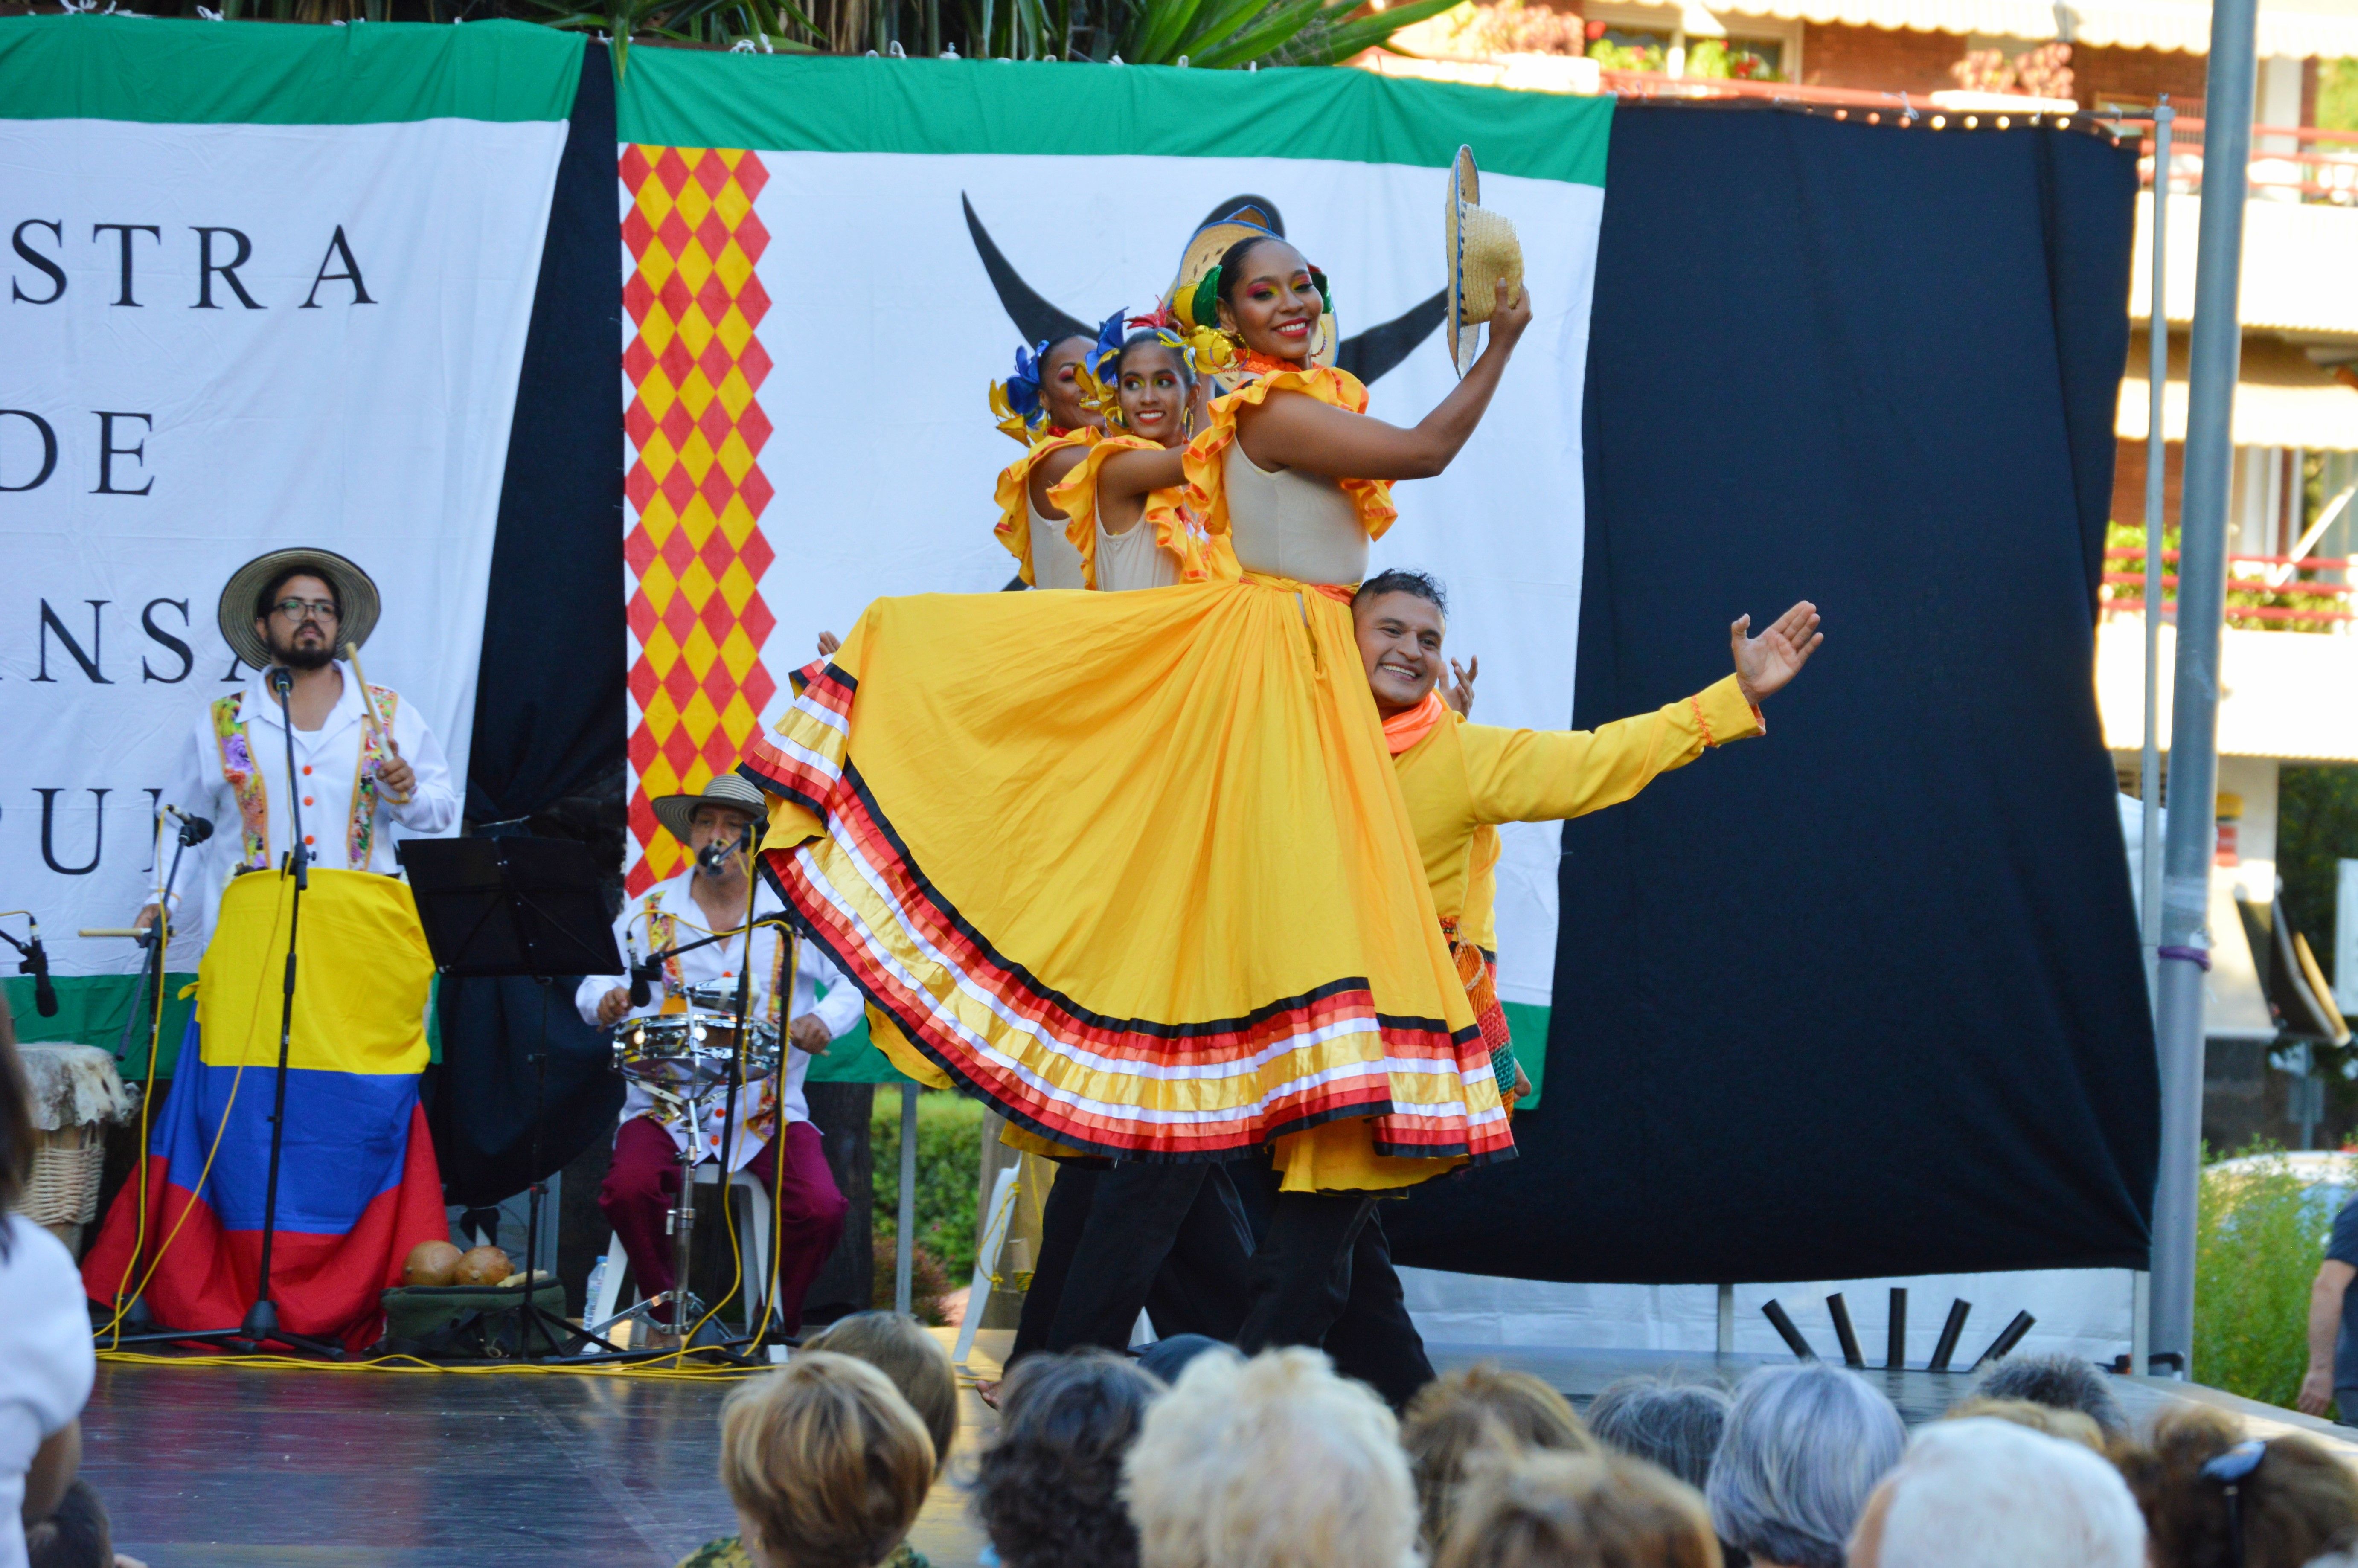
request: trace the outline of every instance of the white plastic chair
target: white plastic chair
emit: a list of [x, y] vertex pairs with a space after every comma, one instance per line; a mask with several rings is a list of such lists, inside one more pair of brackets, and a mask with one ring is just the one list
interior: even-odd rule
[[[744, 1280], [736, 1301], [730, 1303], [749, 1333], [769, 1285], [769, 1248], [772, 1206], [769, 1191], [747, 1171], [741, 1170], [730, 1176], [728, 1189], [732, 1206], [740, 1208], [737, 1219], [738, 1248], [744, 1263]], [[622, 1278], [630, 1263], [617, 1235], [611, 1234], [605, 1266], [597, 1299], [589, 1304], [588, 1323], [594, 1325], [607, 1322], [644, 1297], [634, 1278], [629, 1301], [622, 1300]], [[719, 1163], [707, 1162], [698, 1166], [693, 1179], [698, 1187], [717, 1184]], [[696, 1244], [700, 1253], [704, 1243], [700, 1238]], [[708, 1223], [726, 1224], [722, 1218]]]

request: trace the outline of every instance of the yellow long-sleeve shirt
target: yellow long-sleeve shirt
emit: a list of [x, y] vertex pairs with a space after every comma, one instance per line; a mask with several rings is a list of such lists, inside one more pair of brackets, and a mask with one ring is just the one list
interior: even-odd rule
[[1445, 921], [1455, 920], [1462, 936], [1494, 949], [1495, 855], [1476, 857], [1476, 842], [1498, 823], [1567, 819], [1631, 799], [1658, 775], [1684, 765], [1711, 746], [1763, 733], [1759, 719], [1732, 675], [1693, 697], [1590, 730], [1545, 731], [1478, 725], [1454, 716], [1394, 760], [1437, 913]]
[[[1455, 922], [1461, 938], [1495, 951], [1496, 824], [1567, 819], [1630, 799], [1659, 775], [1693, 761], [1712, 746], [1763, 733], [1760, 719], [1733, 675], [1690, 698], [1591, 730], [1542, 731], [1473, 724], [1453, 714], [1394, 760], [1438, 915]], [[1344, 1120], [1280, 1140], [1278, 1156], [1287, 1190], [1391, 1191], [1431, 1174], [1431, 1162], [1390, 1159], [1375, 1154], [1364, 1122]]]

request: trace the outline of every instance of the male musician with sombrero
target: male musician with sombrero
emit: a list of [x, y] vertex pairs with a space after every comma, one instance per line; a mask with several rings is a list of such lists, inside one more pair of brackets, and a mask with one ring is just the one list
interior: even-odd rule
[[[242, 689], [210, 702], [197, 719], [161, 801], [213, 821], [217, 832], [183, 864], [180, 884], [201, 899], [200, 934], [211, 935], [223, 887], [237, 871], [277, 866], [288, 847], [294, 820], [285, 773], [286, 725], [269, 672], [287, 671], [303, 834], [313, 867], [397, 874], [396, 839], [446, 834], [459, 820], [460, 796], [439, 744], [416, 707], [389, 687], [364, 687], [354, 665], [338, 653], [364, 646], [382, 614], [377, 586], [357, 564], [327, 549], [273, 549], [232, 574], [218, 603], [222, 636], [253, 676]], [[138, 916], [143, 928], [156, 917], [152, 904]], [[188, 925], [175, 892], [176, 924]]]
[[[727, 1172], [748, 1172], [776, 1201], [778, 1304], [785, 1334], [798, 1333], [804, 1294], [840, 1237], [848, 1207], [826, 1163], [821, 1139], [810, 1121], [804, 1085], [811, 1059], [863, 1016], [860, 994], [815, 947], [796, 941], [791, 952], [781, 927], [763, 925], [752, 935], [752, 1017], [782, 1025], [789, 1042], [784, 1072], [750, 1084], [737, 1096], [732, 1118], [726, 1095], [715, 1095], [696, 1129], [633, 1081], [599, 1202], [622, 1244], [642, 1295], [651, 1298], [674, 1288], [673, 1244], [665, 1220], [679, 1191], [680, 1155], [693, 1139], [698, 1162], [727, 1160]], [[753, 886], [748, 827], [767, 819], [760, 790], [730, 773], [713, 779], [700, 793], [666, 795], [652, 802], [658, 823], [690, 851], [689, 868], [626, 903], [614, 927], [618, 948], [644, 959], [723, 932], [741, 935], [665, 958], [645, 1005], [633, 1006], [628, 976], [594, 976], [582, 979], [575, 999], [582, 1020], [600, 1028], [676, 1009], [688, 988], [722, 987], [732, 1007], [747, 956], [742, 931], [750, 912], [756, 921], [784, 909], [769, 885]], [[675, 1323], [669, 1303], [650, 1309], [657, 1323]], [[791, 1008], [783, 1005], [791, 957]]]
[[[254, 677], [198, 712], [160, 802], [213, 826], [181, 864], [170, 915], [203, 939], [194, 1011], [135, 1181], [126, 1184], [83, 1268], [86, 1292], [103, 1306], [142, 1294], [157, 1322], [178, 1329], [274, 1328], [359, 1349], [378, 1336], [382, 1295], [416, 1244], [448, 1238], [438, 1173], [418, 1101], [433, 963], [396, 856], [397, 838], [448, 833], [460, 817], [458, 792], [440, 747], [420, 713], [395, 689], [364, 685], [356, 656], [380, 619], [381, 597], [365, 570], [336, 552], [299, 546], [265, 552], [232, 573], [217, 605], [222, 635]], [[299, 838], [308, 862], [297, 879], [290, 855]], [[138, 916], [146, 929], [163, 913], [153, 902]], [[276, 1082], [284, 1027], [287, 1074]], [[265, 1293], [273, 1312], [247, 1319]]]

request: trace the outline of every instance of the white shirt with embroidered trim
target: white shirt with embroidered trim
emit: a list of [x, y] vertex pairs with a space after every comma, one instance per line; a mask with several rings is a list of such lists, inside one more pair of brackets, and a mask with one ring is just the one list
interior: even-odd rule
[[[379, 794], [366, 864], [352, 865], [348, 835], [366, 723], [360, 687], [348, 664], [338, 660], [342, 691], [319, 730], [294, 730], [297, 795], [315, 866], [399, 874], [396, 843], [403, 838], [447, 836], [460, 821], [460, 796], [443, 750], [413, 703], [396, 698], [391, 731], [396, 749], [416, 775], [409, 801], [397, 806]], [[177, 920], [186, 924], [189, 895], [198, 899], [200, 938], [210, 939], [222, 891], [243, 860], [243, 822], [234, 790], [225, 775], [209, 703], [199, 713], [161, 802], [211, 819], [214, 834], [183, 858], [173, 903]], [[290, 848], [293, 830], [286, 734], [278, 701], [257, 673], [244, 687], [240, 712], [267, 799], [270, 856], [276, 866]], [[156, 873], [159, 882], [170, 863], [172, 843], [169, 823]]]
[[[805, 940], [798, 943], [791, 1005], [784, 1011], [784, 1022], [810, 1012], [825, 1022], [831, 1038], [840, 1038], [861, 1020], [864, 1006], [858, 990], [817, 949]], [[691, 892], [696, 872], [691, 869], [627, 903], [613, 926], [617, 947], [644, 958], [651, 952], [646, 908], [660, 894], [662, 913], [676, 920], [675, 943], [687, 943], [712, 935]], [[677, 960], [682, 980], [687, 986], [735, 985], [745, 950], [742, 936], [683, 954]], [[766, 1018], [783, 932], [767, 925], [754, 933], [752, 1006], [755, 1018]], [[780, 1100], [783, 1122], [809, 1120], [805, 1084], [811, 1060], [807, 1052], [790, 1046]], [[748, 1086], [741, 1098], [730, 1170], [738, 1171], [757, 1155], [764, 1140], [744, 1136], [745, 1118], [767, 1105], [768, 1082]], [[628, 988], [628, 975], [586, 977], [576, 990], [577, 1011], [585, 1022], [596, 1026], [599, 1002], [611, 990]], [[699, 1162], [719, 1159], [728, 1096], [714, 1096], [700, 1128]], [[622, 1119], [657, 1113], [663, 1108], [649, 1090], [632, 1084]], [[779, 913], [784, 906], [765, 881], [756, 886], [755, 918]], [[651, 1017], [663, 1011], [665, 982], [653, 986], [648, 1005], [629, 1011], [627, 1017]], [[685, 1143], [684, 1129], [667, 1126], [676, 1147]]]

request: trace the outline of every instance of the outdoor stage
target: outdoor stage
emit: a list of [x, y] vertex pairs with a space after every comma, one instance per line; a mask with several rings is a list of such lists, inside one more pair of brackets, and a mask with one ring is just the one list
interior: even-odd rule
[[[103, 1366], [84, 1421], [84, 1475], [105, 1495], [123, 1550], [157, 1568], [257, 1568], [330, 1563], [352, 1568], [411, 1568], [495, 1561], [520, 1568], [667, 1568], [706, 1540], [734, 1531], [732, 1510], [717, 1475], [717, 1412], [727, 1385], [575, 1376], [385, 1374], [284, 1369]], [[1626, 1351], [1595, 1352], [1431, 1346], [1442, 1369], [1488, 1357], [1539, 1373], [1582, 1405], [1609, 1381], [1633, 1372], [1730, 1379], [1773, 1357]], [[968, 1388], [952, 1482], [936, 1487], [911, 1539], [937, 1568], [974, 1568], [982, 1541], [955, 1483], [995, 1419]], [[2200, 1388], [2125, 1377], [2115, 1385], [2136, 1422], [2178, 1400], [2214, 1403], [2245, 1417], [2255, 1436], [2299, 1431], [2325, 1441], [2358, 1467], [2358, 1433]], [[1936, 1418], [1972, 1386], [1970, 1375], [1873, 1371], [1912, 1426]], [[990, 1377], [1011, 1335], [985, 1330], [970, 1366]]]

